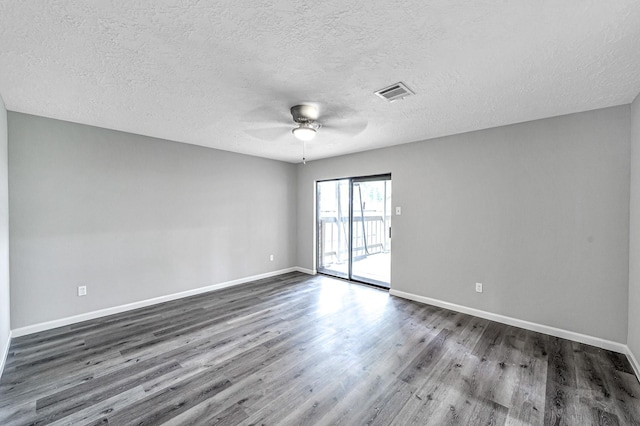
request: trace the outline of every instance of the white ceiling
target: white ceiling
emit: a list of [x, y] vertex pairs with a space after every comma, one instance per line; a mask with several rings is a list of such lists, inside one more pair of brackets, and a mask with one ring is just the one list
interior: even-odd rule
[[[301, 143], [292, 137], [289, 107], [302, 102], [316, 102], [325, 120], [317, 138], [307, 145], [307, 158], [315, 159], [558, 115], [629, 103], [640, 91], [640, 1], [636, 0], [367, 0], [281, 1], [275, 0], [157, 1], [87, 1], [73, 0], [23, 1], [0, 0], [0, 92], [9, 110], [28, 113], [297, 163], [302, 157]], [[417, 95], [392, 103], [379, 99], [372, 92], [399, 81], [406, 83]], [[331, 124], [360, 130], [356, 135], [331, 131]]]

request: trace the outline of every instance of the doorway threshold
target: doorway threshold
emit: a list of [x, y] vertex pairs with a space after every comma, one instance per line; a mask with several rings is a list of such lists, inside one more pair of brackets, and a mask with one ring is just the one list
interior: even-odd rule
[[370, 282], [362, 281], [355, 279], [349, 279], [344, 277], [332, 275], [324, 272], [318, 271], [317, 274], [321, 275], [351, 283], [368, 286], [368, 287], [372, 287], [379, 290], [383, 290], [388, 292], [390, 290], [390, 286], [385, 283], [377, 282]]

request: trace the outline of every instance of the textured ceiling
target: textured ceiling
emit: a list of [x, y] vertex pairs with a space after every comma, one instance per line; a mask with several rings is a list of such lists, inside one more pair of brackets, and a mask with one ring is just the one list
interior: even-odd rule
[[[301, 161], [301, 143], [292, 137], [289, 107], [302, 102], [313, 102], [320, 106], [322, 127], [317, 138], [307, 144], [307, 158], [315, 159], [457, 133], [627, 103], [640, 92], [640, 0], [522, 0], [373, 0], [279, 1], [275, 0], [159, 1], [22, 1], [0, 0], [0, 93], [11, 110], [292, 162]], [[392, 104], [373, 95], [374, 91], [401, 80], [417, 94]]]

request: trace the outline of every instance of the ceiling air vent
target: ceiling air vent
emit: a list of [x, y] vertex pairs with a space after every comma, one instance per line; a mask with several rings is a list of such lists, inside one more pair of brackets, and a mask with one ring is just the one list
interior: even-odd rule
[[397, 83], [382, 89], [373, 93], [378, 96], [391, 102], [401, 99], [414, 94], [404, 83], [400, 82]]

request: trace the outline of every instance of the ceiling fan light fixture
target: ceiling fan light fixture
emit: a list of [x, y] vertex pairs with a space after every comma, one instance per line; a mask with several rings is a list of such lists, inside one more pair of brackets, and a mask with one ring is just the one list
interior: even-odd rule
[[299, 126], [293, 129], [292, 130], [293, 135], [298, 139], [302, 141], [309, 141], [313, 139], [316, 135], [316, 129], [309, 123], [300, 123]]

